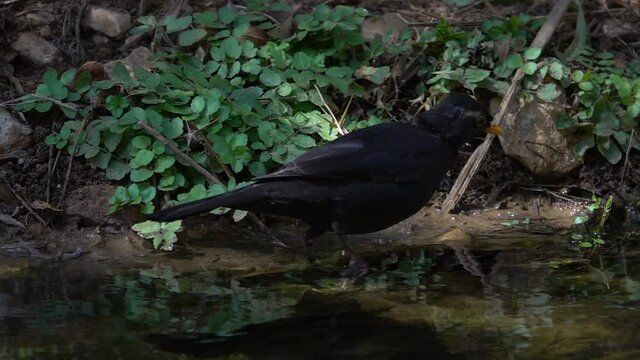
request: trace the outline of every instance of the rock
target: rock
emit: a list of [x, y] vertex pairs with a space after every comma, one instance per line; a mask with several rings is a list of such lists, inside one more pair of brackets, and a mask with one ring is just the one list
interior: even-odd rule
[[128, 12], [120, 10], [115, 10], [91, 6], [87, 10], [83, 20], [83, 25], [114, 38], [118, 38], [125, 34], [131, 27], [131, 17]]
[[34, 33], [30, 32], [23, 32], [18, 34], [18, 39], [11, 45], [14, 50], [34, 64], [44, 66], [51, 64], [55, 60], [59, 53], [58, 48], [50, 42], [46, 40]]
[[16, 119], [7, 111], [0, 107], [0, 154], [8, 154], [28, 148], [31, 144], [31, 139], [32, 129], [27, 125], [20, 122]]
[[38, 34], [42, 37], [46, 39], [48, 39], [52, 38], [53, 34], [51, 27], [48, 25], [44, 25], [39, 29]]
[[107, 214], [110, 206], [108, 200], [115, 192], [115, 186], [107, 184], [84, 186], [74, 189], [70, 192], [66, 200], [66, 207], [65, 211], [67, 215], [77, 217], [81, 219], [84, 226], [90, 225], [94, 226], [99, 225], [124, 225], [137, 222], [142, 221], [142, 216], [137, 208], [131, 207], [126, 208], [113, 214]]
[[364, 21], [362, 25], [362, 37], [367, 41], [371, 41], [377, 36], [383, 38], [389, 33], [392, 41], [397, 41], [402, 31], [408, 27], [406, 23], [400, 19], [397, 13], [387, 13], [377, 19], [369, 18]]
[[53, 22], [53, 15], [48, 13], [43, 13], [39, 14], [33, 13], [30, 13], [26, 14], [25, 18], [29, 25], [36, 27], [49, 24]]
[[136, 68], [144, 68], [149, 70], [149, 62], [148, 60], [152, 53], [148, 48], [144, 47], [139, 47], [132, 50], [130, 54], [125, 58], [121, 60], [110, 61], [104, 65], [105, 72], [111, 77], [113, 68], [117, 62], [121, 62], [128, 69], [131, 76], [134, 76], [133, 70]]
[[620, 38], [632, 41], [636, 39], [637, 35], [640, 31], [640, 28], [633, 23], [629, 22], [623, 22], [622, 20], [613, 18], [605, 18], [602, 24], [602, 30], [605, 36], [612, 39]]
[[[557, 116], [563, 111], [564, 96], [559, 96], [554, 102], [546, 103], [535, 100], [525, 104], [523, 99], [514, 100], [504, 117], [502, 125], [503, 129], [503, 135], [499, 137], [503, 149], [506, 154], [516, 159], [534, 174], [541, 176], [559, 177], [566, 174], [581, 164], [576, 157], [573, 148], [565, 137], [556, 127]], [[492, 113], [496, 114], [499, 103], [498, 99], [492, 99]]]

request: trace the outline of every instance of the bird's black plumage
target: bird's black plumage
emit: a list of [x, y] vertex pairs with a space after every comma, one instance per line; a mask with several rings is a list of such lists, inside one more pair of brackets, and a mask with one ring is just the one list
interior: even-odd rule
[[148, 218], [158, 221], [170, 221], [224, 207], [287, 216], [303, 220], [311, 226], [308, 239], [326, 231], [334, 231], [340, 235], [374, 232], [388, 227], [416, 213], [429, 199], [447, 172], [455, 163], [458, 150], [462, 143], [480, 133], [484, 113], [482, 107], [468, 95], [454, 94], [449, 96], [433, 109], [417, 116], [415, 125], [403, 123], [386, 123], [355, 131], [307, 152], [273, 173], [255, 179], [253, 184], [224, 194], [180, 205], [155, 212]]

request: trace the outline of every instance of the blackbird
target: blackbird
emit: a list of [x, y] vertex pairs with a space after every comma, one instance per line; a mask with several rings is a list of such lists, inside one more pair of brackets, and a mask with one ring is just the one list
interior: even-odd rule
[[355, 131], [309, 151], [272, 173], [254, 179], [252, 184], [223, 194], [160, 210], [150, 215], [149, 219], [157, 221], [171, 221], [223, 207], [286, 216], [302, 220], [310, 226], [305, 237], [305, 246], [311, 261], [313, 240], [323, 232], [334, 231], [349, 250], [344, 235], [375, 232], [384, 229], [409, 217], [423, 207], [430, 198], [447, 172], [455, 164], [458, 150], [464, 142], [481, 134], [486, 117], [482, 106], [468, 95], [451, 94], [433, 109], [415, 116], [415, 124], [401, 123], [385, 123]]

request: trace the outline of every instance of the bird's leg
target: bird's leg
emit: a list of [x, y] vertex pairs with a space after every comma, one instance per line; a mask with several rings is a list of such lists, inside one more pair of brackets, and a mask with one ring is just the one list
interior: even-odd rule
[[366, 274], [370, 270], [367, 264], [362, 258], [355, 254], [354, 250], [348, 242], [347, 236], [341, 233], [337, 233], [338, 237], [342, 243], [345, 250], [350, 256], [350, 259], [348, 269], [342, 274], [348, 277], [356, 279]]
[[314, 264], [316, 260], [315, 261], [314, 252], [314, 241], [316, 237], [320, 234], [319, 232], [312, 228], [309, 228], [306, 233], [304, 240], [304, 244], [307, 255], [308, 261], [312, 264]]
[[353, 256], [354, 251], [350, 244], [348, 243], [347, 236], [343, 234], [339, 233], [337, 233], [337, 235], [341, 242], [344, 248], [350, 256]]

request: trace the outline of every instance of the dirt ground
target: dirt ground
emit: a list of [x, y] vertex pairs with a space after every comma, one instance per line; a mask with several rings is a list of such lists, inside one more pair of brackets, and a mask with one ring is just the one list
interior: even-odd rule
[[[162, 14], [172, 3], [156, 0], [125, 0], [105, 1], [63, 0], [38, 2], [23, 0], [0, 0], [0, 72], [6, 76], [0, 76], [0, 105], [35, 89], [47, 67], [34, 65], [22, 60], [10, 47], [20, 32], [33, 31], [56, 45], [63, 55], [51, 66], [61, 72], [90, 60], [102, 62], [122, 58], [128, 54], [119, 52], [124, 40], [100, 35], [79, 25], [79, 13], [88, 5], [101, 5], [128, 11], [134, 19], [140, 14], [141, 2], [144, 14]], [[631, 152], [626, 164], [610, 165], [595, 152], [588, 156], [583, 166], [563, 179], [535, 179], [514, 160], [505, 156], [496, 142], [460, 205], [459, 210], [499, 208], [510, 202], [524, 204], [532, 197], [554, 198], [555, 194], [561, 194], [567, 198], [588, 196], [590, 190], [604, 193], [614, 188], [633, 199], [640, 196], [640, 154]], [[0, 212], [13, 217], [25, 225], [37, 223], [12, 193], [18, 193], [26, 202], [43, 201], [55, 207], [59, 202], [70, 159], [64, 154], [59, 156], [43, 142], [46, 135], [62, 124], [62, 118], [34, 113], [25, 113], [25, 120], [33, 130], [33, 145], [17, 158], [0, 159], [0, 173], [7, 183], [0, 182]], [[443, 1], [414, 0], [409, 2], [391, 0], [333, 1], [328, 4], [360, 5], [375, 13], [398, 12], [410, 22], [421, 22], [426, 27], [443, 17], [467, 28], [477, 26], [486, 18], [503, 18], [522, 11], [537, 17], [546, 15], [554, 2], [541, 0], [529, 2], [490, 1], [475, 1], [468, 7], [458, 8], [448, 5]], [[624, 5], [622, 1], [587, 1], [585, 5], [594, 46], [599, 49], [613, 51], [621, 62], [636, 58], [640, 47], [636, 39], [623, 34], [615, 41], [606, 38], [603, 18], [638, 24], [640, 6]], [[87, 165], [82, 159], [74, 159], [69, 174], [68, 189], [78, 189], [84, 186], [108, 183], [105, 176]], [[571, 41], [574, 26], [575, 10], [570, 10], [567, 19], [556, 33], [551, 46], [557, 49]], [[113, 222], [95, 220], [82, 223], [66, 220], [54, 210], [42, 210], [44, 218], [77, 229], [87, 225], [98, 226]], [[453, 184], [459, 171], [473, 149], [465, 148], [457, 168], [445, 183], [444, 190]], [[225, 1], [203, 1], [188, 1], [192, 8], [228, 3]], [[32, 13], [46, 20], [37, 23], [27, 19]], [[322, 1], [304, 1], [302, 7], [309, 7]], [[57, 161], [56, 169], [50, 176], [48, 168]], [[620, 182], [622, 171], [626, 167], [627, 174], [624, 181]], [[444, 193], [433, 201], [437, 203], [444, 198]], [[0, 223], [0, 230], [6, 224]]]

